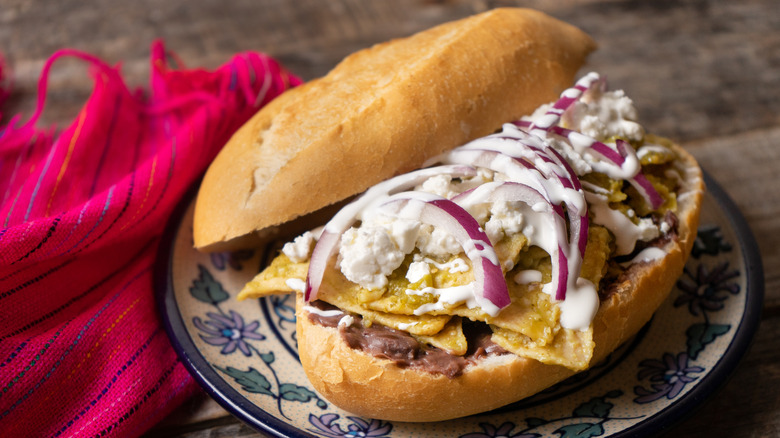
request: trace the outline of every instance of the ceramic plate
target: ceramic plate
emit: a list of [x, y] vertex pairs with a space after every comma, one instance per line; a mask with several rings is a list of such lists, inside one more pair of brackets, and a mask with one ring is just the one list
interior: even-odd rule
[[159, 303], [172, 344], [196, 380], [229, 412], [262, 432], [281, 437], [540, 437], [648, 436], [670, 427], [710, 396], [731, 374], [746, 351], [758, 325], [763, 296], [763, 275], [755, 241], [736, 207], [711, 178], [706, 178], [709, 191], [704, 199], [701, 224], [691, 258], [670, 297], [641, 332], [602, 363], [528, 399], [493, 412], [439, 423], [397, 423], [356, 417], [333, 406], [312, 389], [297, 358], [294, 307], [294, 299], [291, 295], [238, 303], [234, 296], [279, 247], [273, 243], [255, 252], [202, 254], [192, 249], [192, 196], [186, 200], [171, 224], [161, 250], [158, 275]]

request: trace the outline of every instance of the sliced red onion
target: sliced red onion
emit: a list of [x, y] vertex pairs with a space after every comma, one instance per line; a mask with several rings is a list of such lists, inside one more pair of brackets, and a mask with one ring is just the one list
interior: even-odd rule
[[[575, 174], [567, 172], [570, 168], [567, 163], [564, 167], [550, 152], [555, 152], [554, 149], [547, 147], [541, 148], [524, 142], [520, 139], [512, 137], [496, 137], [508, 140], [514, 140], [524, 145], [526, 149], [534, 154], [534, 159], [522, 156], [511, 156], [526, 162], [530, 165], [525, 167], [533, 168], [537, 170], [548, 179], [556, 178], [564, 188], [569, 188], [579, 190], [576, 186], [579, 186], [579, 181]], [[557, 172], [555, 167], [558, 167], [565, 172]], [[541, 160], [540, 164], [537, 160]]]
[[308, 269], [305, 292], [305, 301], [315, 300], [331, 255], [338, 244], [341, 234], [323, 230], [312, 252]]
[[[571, 171], [571, 176], [576, 180], [576, 184], [571, 180], [549, 169], [541, 169], [526, 160], [508, 154], [497, 145], [477, 140], [469, 144], [469, 148], [458, 149], [450, 152], [445, 158], [448, 162], [466, 163], [504, 173], [509, 177], [510, 181], [525, 184], [537, 190], [550, 203], [554, 206], [554, 210], [561, 218], [565, 218], [565, 214], [558, 204], [564, 203], [569, 213], [571, 234], [570, 241], [576, 244], [581, 255], [584, 256], [587, 241], [588, 227], [587, 206], [581, 189], [573, 189], [582, 186], [575, 174]], [[555, 159], [550, 158], [546, 151], [539, 149], [536, 145], [530, 146], [521, 140], [511, 137], [486, 137], [494, 141], [498, 140], [504, 143], [514, 143], [518, 153], [512, 155], [522, 155], [525, 159], [522, 149], [536, 156], [542, 155], [546, 157], [544, 161], [550, 164], [555, 164]], [[557, 194], [555, 189], [547, 184], [546, 181], [552, 181], [564, 190]], [[482, 145], [487, 149], [475, 149]], [[558, 159], [564, 160], [558, 154]]]
[[[570, 263], [574, 272], [578, 272], [581, 265], [582, 252], [579, 256], [571, 251], [572, 245], [567, 234], [566, 224], [561, 207], [557, 205], [553, 205], [535, 189], [526, 185], [512, 182], [491, 182], [457, 196], [452, 200], [461, 205], [469, 205], [479, 202], [507, 202], [520, 201], [531, 206], [535, 213], [547, 216], [546, 224], [554, 236], [554, 241], [547, 241], [543, 238], [541, 246], [557, 263], [552, 263], [553, 288], [556, 300], [564, 300], [569, 282]], [[543, 205], [544, 209], [538, 208], [539, 203]], [[587, 227], [587, 215], [584, 221]]]
[[385, 200], [389, 195], [413, 188], [431, 177], [444, 174], [454, 177], [471, 177], [477, 174], [473, 167], [465, 165], [445, 165], [421, 169], [389, 179], [370, 188], [360, 197], [340, 210], [325, 226], [323, 232], [313, 250], [307, 277], [305, 296], [306, 301], [316, 299], [328, 262], [335, 252], [342, 234], [353, 225], [362, 211]]
[[532, 122], [527, 120], [516, 120], [509, 123], [519, 128], [527, 130], [525, 132], [532, 126]]
[[663, 199], [643, 174], [634, 150], [623, 139], [617, 139], [616, 143], [617, 151], [607, 145], [577, 132], [556, 126], [550, 129], [551, 133], [565, 137], [573, 143], [576, 142], [579, 147], [587, 148], [592, 153], [603, 160], [607, 161], [623, 170], [626, 162], [636, 163], [637, 172], [630, 176], [624, 175], [625, 179], [636, 188], [646, 201], [654, 210], [660, 207], [663, 203]]
[[561, 116], [571, 105], [580, 99], [585, 92], [594, 86], [600, 84], [603, 86], [604, 82], [598, 73], [592, 72], [580, 78], [576, 83], [575, 86], [564, 91], [561, 96], [546, 113], [543, 117], [529, 127], [531, 132], [537, 129], [543, 131], [547, 131], [552, 127], [558, 124]]
[[[452, 201], [462, 206], [467, 205], [472, 205], [476, 203], [483, 203], [506, 202], [520, 201], [534, 208], [534, 211], [552, 213], [553, 207], [549, 200], [544, 197], [538, 190], [525, 184], [514, 182], [499, 182], [495, 181], [484, 184], [455, 196]], [[541, 203], [544, 207], [537, 207]]]
[[[575, 205], [567, 203], [567, 208], [570, 213], [571, 240], [576, 243], [581, 256], [584, 257], [587, 244], [589, 221], [587, 213], [587, 208], [581, 209]], [[573, 185], [573, 189], [581, 192], [582, 188], [581, 183], [576, 174], [567, 161], [552, 147], [549, 147], [545, 150], [554, 157], [556, 162], [565, 169], [568, 174]]]
[[458, 164], [454, 165], [445, 165], [425, 168], [403, 174], [382, 182], [370, 188], [361, 196], [343, 208], [326, 224], [326, 228], [333, 232], [342, 233], [348, 229], [362, 211], [381, 202], [385, 198], [393, 194], [411, 189], [432, 177], [440, 175], [449, 175], [453, 177], [472, 177], [477, 175], [476, 169], [467, 164]]
[[474, 166], [486, 168], [507, 175], [511, 181], [525, 184], [535, 189], [551, 202], [555, 202], [546, 188], [543, 183], [544, 178], [540, 171], [529, 162], [513, 156], [503, 153], [499, 150], [481, 149], [472, 148], [468, 149], [464, 148], [459, 148], [450, 152], [441, 158], [449, 163], [469, 163]]
[[[570, 225], [570, 241], [576, 243], [581, 256], [584, 257], [587, 241], [589, 222], [587, 214], [587, 203], [581, 206], [571, 198], [567, 197], [564, 202], [569, 213]], [[563, 187], [575, 190], [581, 193], [581, 184], [578, 178], [566, 160], [554, 149], [548, 146], [543, 151], [533, 146], [529, 146], [546, 162], [550, 164], [556, 164], [566, 171], [568, 178], [553, 171], [544, 172], [544, 169], [539, 169], [549, 178], [556, 177]], [[581, 195], [576, 198], [585, 200]], [[558, 212], [563, 217], [563, 211]]]
[[453, 201], [432, 194], [416, 192], [404, 192], [391, 197], [380, 207], [383, 214], [400, 218], [416, 220], [439, 227], [455, 238], [463, 248], [467, 257], [471, 260], [476, 283], [475, 294], [476, 303], [487, 313], [494, 316], [511, 303], [505, 279], [496, 254], [486, 234], [477, 221], [465, 210]]
[[[649, 180], [644, 175], [641, 171], [632, 178], [628, 180], [637, 190], [648, 204], [655, 210], [659, 208], [663, 204], [664, 200], [657, 191]], [[630, 153], [634, 153], [634, 159], [637, 159], [634, 150], [621, 139], [617, 139], [617, 147], [622, 157], [628, 157]]]
[[555, 162], [566, 170], [573, 187], [576, 190], [580, 190], [582, 187], [579, 179], [574, 170], [569, 163], [558, 151], [553, 148], [548, 146], [545, 151], [553, 157]]
[[[514, 129], [519, 125], [514, 124], [505, 124], [504, 132], [473, 141], [462, 148], [465, 149], [479, 149], [496, 151], [527, 162], [534, 168], [548, 179], [557, 178], [565, 188], [581, 189], [581, 185], [577, 176], [569, 164], [563, 157], [540, 138], [520, 129]], [[536, 160], [541, 160], [542, 165]], [[500, 142], [498, 145], [493, 142]]]
[[566, 257], [564, 249], [565, 248], [559, 247], [558, 256], [558, 262], [552, 264], [554, 279], [555, 277], [557, 267], [557, 274], [558, 282], [555, 286], [556, 293], [555, 294], [555, 299], [561, 301], [565, 300], [567, 290], [570, 285], [576, 288], [576, 279], [579, 274], [581, 266], [581, 261], [577, 266], [575, 271], [578, 275], [574, 277], [570, 277], [569, 268], [569, 262], [571, 259]]

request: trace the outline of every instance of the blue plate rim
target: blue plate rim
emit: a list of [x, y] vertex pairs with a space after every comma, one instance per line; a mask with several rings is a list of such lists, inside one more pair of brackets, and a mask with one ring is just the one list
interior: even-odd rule
[[[745, 310], [733, 338], [720, 360], [695, 387], [675, 402], [640, 423], [611, 435], [615, 437], [643, 437], [667, 431], [689, 417], [729, 380], [749, 349], [760, 324], [764, 295], [764, 278], [763, 267], [757, 243], [744, 217], [734, 202], [723, 189], [707, 172], [703, 170], [704, 180], [708, 191], [723, 211], [737, 237], [745, 268], [746, 287]], [[186, 329], [173, 290], [172, 268], [173, 245], [187, 210], [197, 193], [201, 181], [197, 181], [187, 192], [175, 209], [162, 235], [155, 265], [154, 284], [157, 305], [168, 337], [179, 358], [198, 384], [221, 406], [240, 420], [257, 430], [282, 438], [312, 438], [317, 437], [283, 421], [279, 420], [253, 404], [218, 375], [198, 349]]]
[[703, 174], [707, 190], [725, 214], [738, 240], [745, 268], [746, 289], [745, 308], [741, 319], [733, 338], [720, 359], [692, 390], [651, 417], [633, 426], [613, 434], [614, 438], [644, 437], [668, 431], [700, 409], [710, 397], [727, 383], [745, 356], [751, 345], [760, 324], [764, 297], [764, 278], [762, 261], [756, 240], [745, 219], [734, 202], [725, 191], [704, 169]]

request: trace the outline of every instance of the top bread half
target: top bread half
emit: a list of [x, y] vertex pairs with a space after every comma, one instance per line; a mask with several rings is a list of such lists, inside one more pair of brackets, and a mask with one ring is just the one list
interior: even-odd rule
[[350, 197], [387, 178], [418, 168], [429, 158], [498, 129], [505, 122], [514, 120], [553, 100], [568, 86], [596, 44], [579, 29], [534, 10], [503, 8], [435, 27], [406, 38], [383, 43], [350, 55], [325, 76], [288, 91], [263, 108], [233, 136], [209, 168], [203, 180], [196, 203], [194, 219], [194, 243], [197, 248], [210, 251], [252, 246], [258, 231], [288, 221]]

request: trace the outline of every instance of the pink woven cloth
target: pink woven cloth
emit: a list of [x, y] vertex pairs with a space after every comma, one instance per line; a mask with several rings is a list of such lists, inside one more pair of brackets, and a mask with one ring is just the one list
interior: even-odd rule
[[[65, 49], [54, 54], [42, 70], [37, 111], [26, 124], [17, 117], [0, 130], [0, 436], [134, 436], [142, 434], [197, 390], [195, 384], [170, 345], [155, 306], [152, 273], [160, 237], [171, 212], [232, 133], [260, 107], [299, 81], [266, 55], [242, 52], [214, 71], [175, 69], [168, 66], [168, 55], [159, 41], [152, 46], [150, 91], [129, 91], [119, 70], [87, 54]], [[79, 57], [90, 64], [95, 88], [74, 122], [61, 131], [34, 128], [44, 104], [48, 74], [53, 62], [62, 56]], [[8, 72], [0, 67], [0, 102], [6, 95], [2, 79]]]

